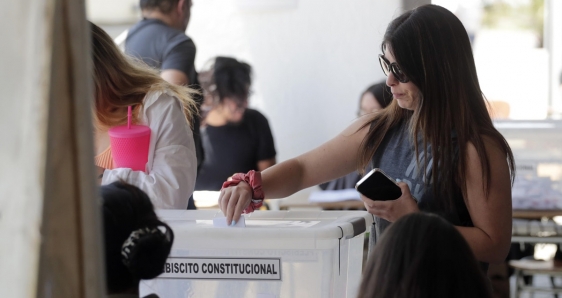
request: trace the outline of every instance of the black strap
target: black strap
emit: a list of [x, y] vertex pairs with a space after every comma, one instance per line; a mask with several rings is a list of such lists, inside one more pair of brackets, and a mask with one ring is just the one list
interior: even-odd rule
[[338, 228], [340, 228], [341, 232], [342, 232], [342, 236], [338, 239], [338, 275], [341, 275], [341, 239], [343, 238], [344, 234], [343, 230], [340, 225]]

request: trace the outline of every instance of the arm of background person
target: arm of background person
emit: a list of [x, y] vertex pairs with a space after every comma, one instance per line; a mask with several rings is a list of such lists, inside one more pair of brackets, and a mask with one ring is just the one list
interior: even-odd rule
[[264, 115], [256, 111], [255, 112], [255, 125], [257, 129], [258, 146], [257, 147], [257, 170], [262, 171], [276, 164], [276, 153], [273, 135], [267, 119]]
[[185, 73], [181, 71], [174, 69], [168, 69], [167, 70], [163, 70], [160, 74], [163, 79], [168, 82], [172, 84], [179, 85], [188, 85], [190, 84], [189, 79]]
[[[193, 41], [186, 36], [178, 36], [177, 38], [182, 40], [181, 42], [174, 40], [171, 41], [172, 45], [170, 50], [166, 52], [165, 56], [163, 59], [161, 67], [161, 77], [168, 82], [177, 85], [188, 85], [195, 82], [190, 82], [189, 77], [192, 72], [194, 72], [194, 64], [196, 49]], [[179, 42], [176, 44], [173, 42]]]
[[262, 171], [276, 164], [276, 158], [272, 158], [270, 159], [262, 160], [258, 161], [257, 165], [258, 171]]
[[479, 158], [476, 149], [470, 142], [467, 149], [467, 179], [466, 184], [467, 192], [466, 205], [470, 214], [474, 227], [457, 227], [469, 244], [476, 257], [480, 261], [494, 263], [503, 262], [508, 253], [511, 241], [512, 223], [512, 204], [510, 175], [505, 153], [489, 140], [485, 138], [486, 149], [489, 161], [491, 180], [488, 197], [483, 190], [483, 176]]

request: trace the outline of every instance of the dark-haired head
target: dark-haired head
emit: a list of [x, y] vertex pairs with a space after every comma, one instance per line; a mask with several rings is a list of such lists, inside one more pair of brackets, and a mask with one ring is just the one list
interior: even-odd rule
[[360, 99], [359, 116], [365, 115], [365, 114], [383, 109], [387, 107], [392, 101], [392, 94], [389, 87], [387, 86], [385, 82], [381, 82], [372, 85], [367, 88], [362, 94]]
[[455, 227], [437, 215], [418, 212], [406, 216], [393, 223], [385, 232], [378, 243], [369, 259], [364, 272], [359, 297], [380, 298], [403, 297], [421, 298], [440, 297], [452, 297], [463, 298], [479, 297], [483, 298], [490, 297], [490, 291], [484, 276], [468, 244]]
[[162, 273], [173, 242], [173, 233], [169, 226], [158, 219], [151, 202], [146, 193], [134, 186], [121, 182], [115, 182], [101, 187], [101, 194], [103, 201], [103, 210], [106, 266], [107, 287], [110, 294], [137, 291], [140, 279], [151, 279]]
[[203, 88], [206, 97], [205, 102], [221, 112], [221, 114], [230, 122], [237, 122], [241, 120], [247, 106], [250, 93], [250, 88], [252, 81], [251, 77], [252, 69], [250, 65], [230, 57], [216, 57], [212, 65], [209, 70], [201, 73], [199, 79]]
[[190, 19], [192, 2], [191, 0], [140, 0], [140, 6], [143, 16], [150, 19], [155, 18], [159, 19], [166, 18], [166, 24], [179, 30], [185, 31], [188, 25]]
[[249, 64], [242, 62], [230, 57], [219, 57], [221, 56], [215, 58], [210, 71], [212, 71], [212, 78], [208, 85], [214, 85], [214, 86], [206, 89], [210, 89], [218, 95], [220, 101], [222, 101], [226, 98], [231, 98], [242, 102], [247, 100], [249, 93], [251, 82], [251, 67]]
[[141, 10], [157, 10], [161, 12], [166, 14], [172, 12], [173, 8], [178, 4], [179, 0], [140, 0], [140, 6]]

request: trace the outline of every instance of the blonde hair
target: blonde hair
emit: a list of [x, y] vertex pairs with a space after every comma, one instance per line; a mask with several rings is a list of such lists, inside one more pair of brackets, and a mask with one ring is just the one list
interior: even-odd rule
[[94, 70], [93, 75], [95, 90], [93, 112], [94, 124], [97, 129], [106, 130], [114, 126], [127, 124], [127, 106], [133, 106], [133, 123], [138, 123], [140, 112], [143, 106], [143, 99], [149, 91], [160, 91], [169, 93], [181, 101], [188, 124], [192, 127], [194, 119], [197, 115], [197, 106], [192, 96], [199, 93], [195, 90], [187, 87], [170, 84], [161, 78], [158, 71], [139, 61], [123, 54], [107, 33], [94, 24], [90, 22], [92, 37], [93, 65]]

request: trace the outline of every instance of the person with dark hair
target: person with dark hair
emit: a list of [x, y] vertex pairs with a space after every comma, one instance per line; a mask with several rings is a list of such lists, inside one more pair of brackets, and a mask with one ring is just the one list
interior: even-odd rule
[[390, 89], [384, 81], [383, 82], [377, 83], [370, 86], [362, 93], [360, 100], [360, 104], [358, 116], [362, 116], [369, 113], [374, 112], [381, 110], [385, 108], [391, 103], [392, 99], [392, 94]]
[[453, 225], [437, 215], [420, 212], [404, 216], [391, 225], [382, 237], [367, 261], [359, 291], [358, 298], [391, 298], [398, 297], [421, 298], [444, 297], [467, 298], [491, 298], [490, 287], [471, 250], [466, 241]]
[[487, 111], [485, 99], [480, 88], [469, 38], [460, 20], [447, 9], [436, 5], [424, 5], [401, 14], [388, 25], [381, 46], [380, 64], [387, 77], [386, 83], [391, 89], [393, 100], [386, 109], [361, 117], [335, 138], [305, 154], [278, 164], [264, 171], [234, 174], [224, 185], [218, 202], [229, 224], [238, 220], [243, 212], [250, 212], [262, 203], [264, 196], [269, 199], [286, 197], [304, 188], [340, 177], [358, 168], [363, 171], [367, 166], [381, 169], [392, 178], [397, 180], [403, 195], [396, 200], [376, 201], [362, 196], [365, 208], [375, 216], [376, 240], [389, 224], [410, 213], [424, 211], [438, 214], [456, 226], [470, 246], [477, 259], [483, 263], [504, 261], [510, 247], [512, 218], [511, 187], [515, 171], [513, 155], [505, 138], [496, 130]]
[[[360, 98], [358, 116], [363, 116], [370, 113], [378, 111], [387, 107], [392, 100], [392, 95], [389, 88], [384, 81], [383, 82], [377, 83], [370, 86], [363, 92]], [[353, 189], [356, 183], [360, 180], [361, 176], [357, 170], [342, 177], [319, 185], [322, 190], [332, 190]]]
[[203, 147], [206, 153], [206, 157], [196, 181], [196, 190], [208, 190], [217, 191], [221, 189], [222, 182], [236, 172], [254, 170], [263, 170], [275, 164], [275, 158], [276, 154], [273, 137], [266, 117], [256, 110], [248, 108], [248, 99], [250, 94], [251, 80], [251, 65], [229, 57], [216, 57], [209, 70], [201, 73], [200, 78], [201, 85], [204, 91], [204, 102], [203, 109], [208, 108], [202, 128]]
[[[165, 263], [171, 250], [174, 239], [174, 234], [170, 227], [158, 219], [150, 199], [143, 191], [132, 185], [122, 182], [114, 182], [100, 188], [103, 205], [103, 215], [105, 250], [107, 293], [111, 297], [139, 297], [138, 288], [141, 279], [152, 279], [164, 272]], [[153, 294], [145, 297], [158, 297]]]
[[[188, 85], [196, 90], [200, 89], [194, 64], [196, 52], [196, 48], [193, 41], [185, 32], [190, 21], [192, 0], [140, 0], [140, 6], [143, 18], [129, 30], [125, 43], [125, 52], [129, 55], [141, 60], [148, 65], [160, 71], [160, 76], [169, 83], [180, 85]], [[204, 155], [200, 133], [200, 116], [194, 117], [193, 134], [196, 152], [198, 171], [203, 163]], [[199, 109], [203, 98], [195, 93], [194, 98]], [[188, 209], [196, 209], [192, 196], [188, 203]]]
[[[107, 33], [94, 24], [90, 24], [92, 39], [92, 52], [94, 91], [94, 101], [92, 105], [95, 146], [95, 160], [100, 176], [101, 184], [107, 184], [121, 180], [139, 187], [151, 197], [155, 206], [160, 209], [187, 209], [189, 198], [193, 192], [196, 178], [197, 162], [194, 142], [191, 128], [195, 123], [197, 105], [191, 96], [196, 92], [188, 87], [171, 84], [162, 79], [156, 71], [140, 61], [134, 60], [122, 53]], [[111, 128], [128, 124], [128, 107], [132, 107], [132, 123], [145, 125], [150, 128], [150, 138], [147, 163], [144, 170], [134, 170], [130, 168], [118, 167], [114, 164], [109, 134]]]

